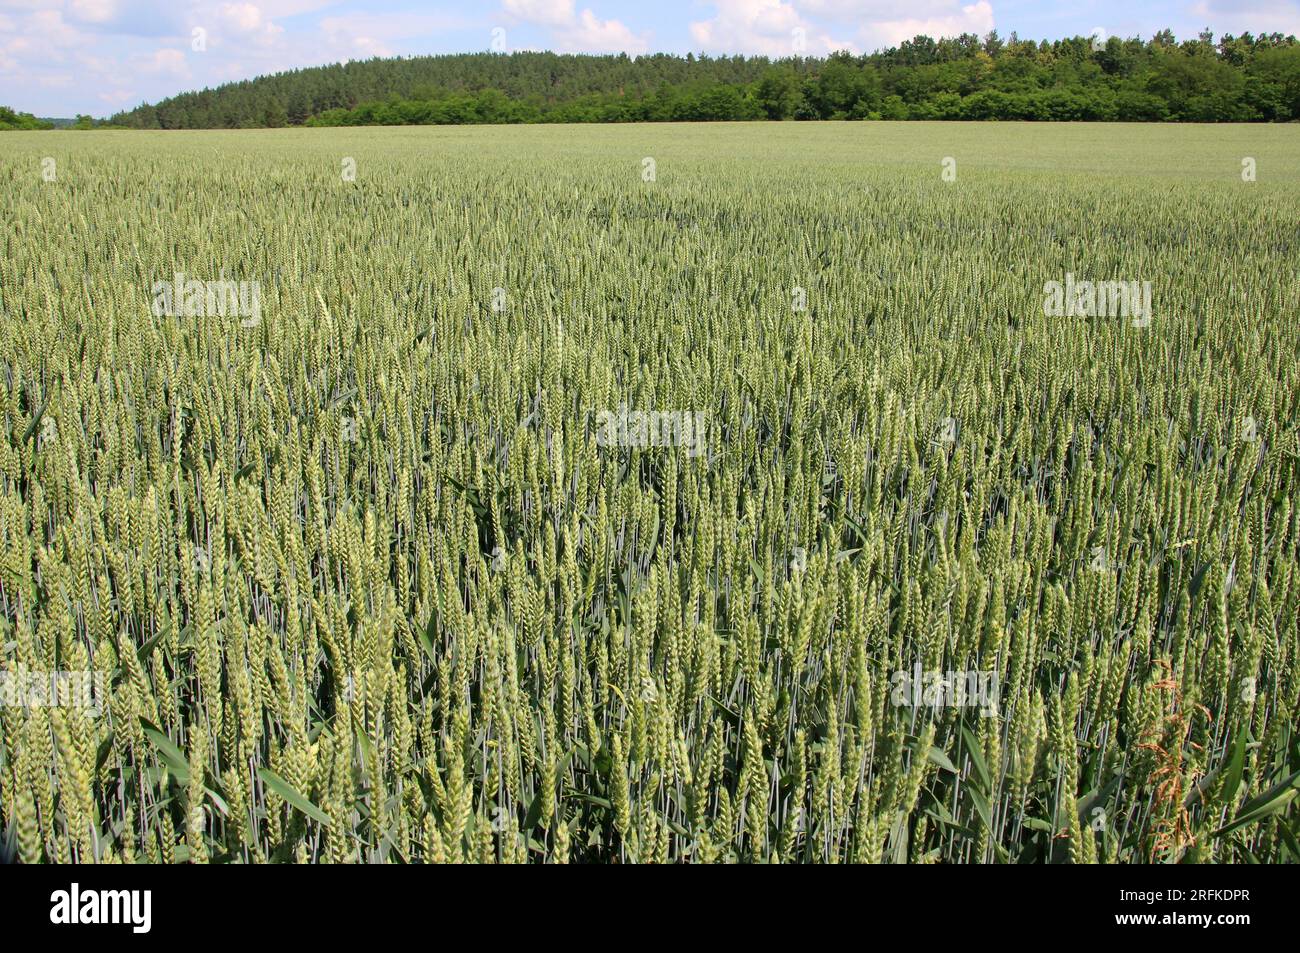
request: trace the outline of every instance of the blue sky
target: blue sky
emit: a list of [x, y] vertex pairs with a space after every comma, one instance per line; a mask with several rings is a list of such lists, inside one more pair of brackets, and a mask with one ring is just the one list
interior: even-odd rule
[[0, 103], [42, 116], [104, 115], [180, 92], [285, 69], [374, 56], [486, 50], [548, 49], [571, 52], [692, 52], [787, 55], [799, 49], [814, 56], [839, 48], [867, 52], [922, 33], [934, 36], [989, 32], [1042, 40], [1102, 30], [1107, 35], [1148, 37], [1165, 26], [1184, 39], [1209, 26], [1216, 34], [1276, 31], [1300, 35], [1300, 0], [996, 0], [486, 0], [473, 3], [329, 0], [0, 0]]

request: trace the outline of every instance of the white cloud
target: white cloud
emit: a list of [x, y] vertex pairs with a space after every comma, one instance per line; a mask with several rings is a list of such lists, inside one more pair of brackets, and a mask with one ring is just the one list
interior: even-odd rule
[[74, 18], [87, 23], [103, 23], [112, 19], [117, 12], [115, 0], [72, 0], [71, 9]]
[[231, 27], [240, 32], [254, 32], [262, 23], [262, 14], [260, 9], [251, 3], [244, 3], [234, 4], [226, 3], [221, 6], [220, 10], [222, 17]]
[[584, 9], [574, 24], [560, 30], [557, 35], [564, 48], [579, 52], [603, 52], [618, 51], [636, 54], [646, 52], [648, 48], [647, 38], [633, 33], [628, 27], [618, 20], [601, 20], [588, 9]]
[[[875, 22], [904, 19], [922, 20], [941, 17], [955, 13], [960, 5], [959, 0], [909, 0], [904, 5], [895, 0], [791, 0], [792, 4], [804, 15], [857, 25], [863, 20]], [[907, 17], [901, 17], [899, 12], [904, 12]]]
[[[707, 52], [737, 52], [778, 57], [798, 54], [819, 55], [846, 49], [854, 52], [894, 45], [922, 33], [936, 38], [967, 33], [983, 34], [994, 28], [993, 8], [988, 0], [975, 0], [963, 6], [959, 0], [909, 0], [901, 17], [898, 0], [714, 0], [715, 17], [690, 23], [691, 39]], [[854, 39], [848, 42], [835, 34], [854, 29]]]
[[711, 19], [691, 22], [690, 29], [692, 38], [704, 51], [735, 53], [781, 57], [795, 55], [818, 55], [849, 47], [848, 43], [836, 40], [801, 15], [794, 2], [782, 0], [715, 0], [716, 16]]
[[1229, 33], [1236, 35], [1248, 31], [1254, 34], [1276, 32], [1287, 34], [1300, 34], [1300, 4], [1283, 0], [1200, 0], [1188, 7], [1188, 11], [1197, 22], [1213, 25], [1217, 35]]
[[396, 45], [416, 37], [434, 35], [442, 31], [458, 29], [466, 24], [460, 17], [437, 14], [391, 14], [354, 14], [323, 18], [319, 24], [324, 44], [317, 44], [315, 62], [324, 62], [328, 60], [364, 59], [376, 56], [394, 56]]
[[281, 18], [286, 18], [338, 5], [341, 0], [263, 0], [261, 7], [264, 15], [270, 19]]
[[344, 25], [350, 21], [330, 19], [322, 22], [322, 30], [332, 59], [343, 62], [353, 59], [365, 59], [374, 56], [391, 56], [392, 51], [382, 38], [370, 34], [362, 27]]
[[60, 5], [56, 0], [22, 0], [0, 0], [0, 8], [15, 10], [37, 10], [50, 8]]
[[571, 26], [575, 17], [574, 0], [504, 0], [503, 6], [506, 12], [524, 21], [541, 25], [560, 27]]
[[588, 7], [577, 13], [573, 0], [503, 0], [503, 11], [517, 20], [549, 28], [556, 48], [571, 52], [624, 52], [635, 54], [646, 52], [649, 48], [649, 35], [635, 33], [621, 21], [614, 19], [603, 20]]
[[399, 40], [436, 34], [440, 32], [465, 28], [470, 22], [457, 16], [437, 14], [365, 13], [327, 17], [321, 20], [319, 25], [323, 33], [341, 40], [348, 34], [381, 38], [387, 40]]
[[919, 35], [925, 35], [933, 38], [954, 37], [966, 32], [980, 36], [994, 30], [994, 12], [988, 0], [979, 0], [950, 13], [934, 13], [928, 16], [880, 20], [864, 24], [859, 32], [868, 47], [893, 46]]
[[142, 55], [133, 57], [132, 64], [134, 69], [145, 74], [154, 74], [186, 79], [190, 78], [190, 70], [184, 53], [178, 49], [165, 48], [157, 50], [151, 55]]
[[120, 88], [99, 92], [98, 99], [112, 108], [122, 108], [127, 106], [134, 102], [136, 98], [130, 90]]
[[219, 46], [224, 42], [245, 46], [252, 44], [263, 47], [274, 47], [284, 30], [265, 16], [261, 8], [251, 3], [224, 3], [216, 10], [215, 37], [209, 37], [214, 46]]
[[39, 86], [54, 68], [63, 66], [76, 50], [88, 43], [88, 38], [64, 20], [62, 11], [51, 9], [31, 12], [17, 22], [6, 17], [8, 28], [0, 38], [0, 72], [14, 79], [27, 81]]

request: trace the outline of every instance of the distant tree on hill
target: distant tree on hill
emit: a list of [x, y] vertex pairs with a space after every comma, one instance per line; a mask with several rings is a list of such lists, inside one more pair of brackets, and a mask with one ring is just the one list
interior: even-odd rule
[[7, 107], [0, 106], [0, 131], [15, 130], [46, 130], [55, 128], [53, 123], [38, 119], [33, 114], [19, 112]]

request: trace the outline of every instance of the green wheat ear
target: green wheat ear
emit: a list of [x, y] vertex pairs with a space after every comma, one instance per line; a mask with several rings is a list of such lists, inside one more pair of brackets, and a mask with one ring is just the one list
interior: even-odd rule
[[[656, 125], [547, 128], [520, 130], [284, 130], [266, 141], [239, 132], [58, 140], [76, 161], [48, 183], [20, 150], [0, 155], [11, 236], [0, 265], [0, 481], [0, 674], [28, 694], [62, 671], [99, 678], [97, 705], [0, 704], [0, 860], [39, 862], [1150, 862], [1296, 862], [1297, 802], [1269, 798], [1274, 783], [1295, 773], [1292, 726], [1300, 709], [1296, 394], [1300, 332], [1286, 308], [1300, 290], [1285, 240], [1300, 217], [1300, 155], [1243, 126], [1209, 146], [1186, 127], [1129, 123], [1104, 142], [1074, 125], [841, 123], [733, 127]], [[259, 281], [261, 320], [153, 313], [153, 285], [176, 275]], [[1153, 322], [1052, 315], [1042, 289], [1071, 280], [1151, 280]], [[1246, 184], [1222, 153], [1238, 140], [1259, 154], [1259, 182]], [[623, 411], [642, 421], [611, 443], [600, 422]], [[682, 444], [681, 417], [699, 414], [704, 452]], [[957, 702], [948, 675], [970, 683], [977, 703]], [[394, 197], [419, 195], [421, 214], [395, 213]], [[654, 144], [655, 181], [639, 175], [647, 139]], [[154, 194], [203, 197], [160, 212]], [[342, 157], [359, 159], [357, 182], [339, 180]], [[962, 170], [949, 184], [935, 167], [948, 155]], [[1061, 159], [1087, 147], [1089, 171]]]

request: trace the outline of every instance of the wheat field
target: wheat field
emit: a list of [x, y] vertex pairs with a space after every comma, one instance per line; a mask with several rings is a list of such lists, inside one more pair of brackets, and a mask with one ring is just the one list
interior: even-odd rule
[[[1299, 351], [1300, 127], [1011, 124], [757, 124], [9, 134], [0, 161], [6, 211], [0, 274], [0, 856], [36, 862], [906, 862], [910, 863], [1293, 862], [1300, 859], [1300, 530]], [[1044, 289], [1083, 281], [1146, 283], [1151, 306], [1135, 314], [1052, 313]]]

